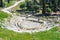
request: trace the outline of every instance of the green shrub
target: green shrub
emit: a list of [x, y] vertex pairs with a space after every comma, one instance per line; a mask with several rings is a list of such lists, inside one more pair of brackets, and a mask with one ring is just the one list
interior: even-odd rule
[[21, 2], [20, 4], [20, 8], [23, 9], [26, 7], [26, 3], [25, 2]]
[[58, 7], [57, 6], [57, 10], [60, 11], [60, 8]]
[[49, 14], [52, 10], [50, 8], [47, 8], [46, 10]]

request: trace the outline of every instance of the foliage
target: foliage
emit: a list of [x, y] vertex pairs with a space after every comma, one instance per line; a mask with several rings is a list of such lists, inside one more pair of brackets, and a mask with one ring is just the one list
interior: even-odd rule
[[49, 13], [51, 13], [52, 10], [49, 8], [48, 8], [45, 10]]
[[21, 2], [20, 4], [20, 8], [23, 9], [26, 7], [26, 3], [25, 2]]
[[6, 2], [4, 2], [4, 6], [7, 7], [12, 6], [10, 5], [14, 5], [12, 4], [16, 2], [14, 1], [10, 1], [10, 3]]
[[60, 7], [57, 7], [57, 10], [60, 11]]

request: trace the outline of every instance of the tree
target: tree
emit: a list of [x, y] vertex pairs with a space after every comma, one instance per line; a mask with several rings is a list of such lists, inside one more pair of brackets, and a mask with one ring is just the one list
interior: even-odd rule
[[52, 4], [52, 8], [53, 12], [54, 12], [58, 11], [55, 9], [57, 9], [57, 5], [56, 0], [52, 0], [51, 2]]
[[0, 0], [0, 7], [3, 7], [3, 0]]
[[10, 3], [10, 0], [7, 0], [8, 3]]
[[57, 10], [60, 11], [60, 0], [58, 0], [57, 5]]
[[58, 6], [60, 6], [60, 0], [58, 0]]
[[26, 3], [27, 5], [26, 4], [27, 10], [32, 11], [38, 12], [36, 11], [39, 10], [39, 5], [35, 4], [35, 2], [34, 0], [32, 4], [32, 1], [29, 1]]
[[26, 3], [27, 2], [22, 2], [21, 1], [20, 6], [21, 9], [26, 11], [27, 10]]
[[39, 7], [40, 6], [36, 5], [33, 7], [35, 12], [38, 12], [39, 11]]
[[46, 14], [46, 4], [45, 6], [46, 2], [45, 1], [47, 0], [43, 0], [42, 5], [43, 5], [42, 8], [43, 8], [42, 11], [43, 14]]

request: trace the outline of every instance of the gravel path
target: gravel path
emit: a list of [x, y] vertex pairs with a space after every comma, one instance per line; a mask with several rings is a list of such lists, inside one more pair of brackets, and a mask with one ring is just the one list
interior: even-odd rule
[[13, 5], [9, 7], [2, 9], [1, 11], [5, 12], [9, 14], [13, 14], [7, 10], [9, 10], [16, 6], [21, 2], [25, 1], [23, 0], [19, 0], [21, 1], [18, 1]]

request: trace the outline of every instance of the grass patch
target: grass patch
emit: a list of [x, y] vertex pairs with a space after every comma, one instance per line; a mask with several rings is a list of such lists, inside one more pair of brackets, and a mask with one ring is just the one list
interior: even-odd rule
[[1, 11], [0, 12], [0, 20], [4, 20], [3, 19], [8, 17], [9, 15], [8, 14]]
[[58, 27], [56, 27], [52, 29], [51, 30], [42, 32], [34, 33], [36, 40], [60, 40], [60, 32], [56, 32], [58, 31]]
[[[26, 33], [17, 33], [10, 30], [0, 28], [0, 38], [4, 40], [32, 40], [32, 34]], [[48, 31], [38, 32], [37, 33], [33, 33], [34, 37], [35, 40], [60, 40], [60, 32], [57, 32], [59, 28], [57, 27], [54, 28]]]
[[12, 1], [14, 0], [10, 1], [10, 3], [6, 2], [3, 3], [5, 3], [5, 7], [8, 7], [14, 4], [16, 1]]
[[5, 40], [32, 40], [31, 37], [32, 36], [28, 33], [18, 33], [5, 29], [0, 28], [0, 38], [4, 39]]

